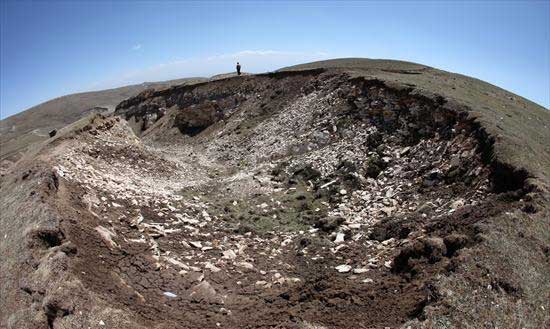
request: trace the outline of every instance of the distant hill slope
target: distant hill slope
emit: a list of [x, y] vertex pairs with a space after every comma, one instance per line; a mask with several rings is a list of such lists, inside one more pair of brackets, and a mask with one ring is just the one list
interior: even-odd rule
[[0, 160], [8, 159], [13, 161], [19, 158], [29, 145], [46, 138], [50, 130], [58, 129], [79, 119], [91, 112], [104, 110], [113, 110], [116, 105], [125, 99], [134, 96], [143, 91], [150, 88], [158, 89], [180, 84], [197, 82], [208, 80], [204, 78], [186, 78], [159, 82], [147, 82], [140, 84], [111, 89], [73, 94], [56, 98], [38, 105], [0, 121]]
[[431, 67], [420, 64], [395, 60], [379, 59], [357, 58], [340, 58], [338, 59], [332, 59], [300, 64], [279, 69], [278, 71], [291, 71], [321, 68], [338, 68], [351, 69], [355, 68], [362, 69], [401, 70], [418, 70], [427, 69]]

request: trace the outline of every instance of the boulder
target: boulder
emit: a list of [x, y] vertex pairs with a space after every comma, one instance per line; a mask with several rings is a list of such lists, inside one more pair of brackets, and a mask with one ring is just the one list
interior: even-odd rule
[[204, 302], [214, 304], [223, 304], [223, 299], [216, 291], [211, 285], [208, 281], [202, 281], [202, 282], [190, 288], [188, 296], [192, 301], [197, 303]]

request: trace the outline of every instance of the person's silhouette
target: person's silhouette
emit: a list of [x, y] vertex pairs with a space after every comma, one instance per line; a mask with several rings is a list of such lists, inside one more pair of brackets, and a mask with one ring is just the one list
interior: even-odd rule
[[241, 75], [241, 66], [238, 61], [236, 66], [237, 74], [240, 75]]

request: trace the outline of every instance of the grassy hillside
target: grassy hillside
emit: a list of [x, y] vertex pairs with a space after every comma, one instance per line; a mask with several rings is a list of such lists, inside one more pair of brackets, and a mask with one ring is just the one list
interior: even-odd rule
[[116, 105], [123, 100], [133, 96], [149, 88], [163, 88], [174, 85], [206, 80], [202, 78], [187, 78], [160, 82], [145, 83], [106, 90], [73, 94], [56, 98], [38, 105], [0, 121], [0, 159], [17, 160], [29, 145], [47, 138], [49, 130], [58, 129], [77, 120], [90, 113], [95, 106], [113, 110]]

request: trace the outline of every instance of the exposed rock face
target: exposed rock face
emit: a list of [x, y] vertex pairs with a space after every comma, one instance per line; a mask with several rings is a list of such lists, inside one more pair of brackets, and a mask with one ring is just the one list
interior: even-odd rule
[[[329, 328], [429, 326], [443, 318], [460, 326], [460, 312], [453, 313], [456, 294], [465, 295], [465, 288], [486, 289], [488, 279], [495, 294], [478, 298], [495, 298], [509, 308], [523, 295], [533, 303], [535, 294], [504, 271], [487, 274], [475, 259], [489, 257], [487, 228], [506, 217], [537, 213], [536, 203], [543, 194], [534, 193], [524, 170], [517, 170], [494, 158], [494, 142], [480, 123], [439, 97], [420, 96], [409, 87], [390, 86], [376, 79], [358, 78], [340, 70], [310, 71], [240, 77], [143, 93], [118, 105], [114, 117], [97, 116], [61, 135], [2, 181], [2, 201], [13, 221], [1, 221], [13, 232], [23, 231], [26, 244], [13, 252], [2, 246], [12, 261], [2, 265], [2, 273], [9, 273], [2, 288], [11, 301], [2, 303], [2, 322], [16, 329], [26, 317], [31, 319], [34, 327], [56, 328], [105, 326], [123, 328], [299, 327], [314, 325]], [[540, 325], [545, 319], [536, 312], [530, 321]], [[502, 326], [504, 317], [496, 310], [491, 316]], [[521, 311], [533, 311], [534, 304], [520, 304]], [[542, 273], [545, 266], [541, 261], [532, 271]], [[33, 206], [24, 208], [21, 199]]]
[[180, 112], [176, 115], [174, 125], [180, 130], [182, 134], [192, 136], [196, 135], [211, 125], [219, 121], [223, 118], [223, 113], [220, 105], [216, 102], [208, 102], [201, 106], [194, 106], [184, 111]]

